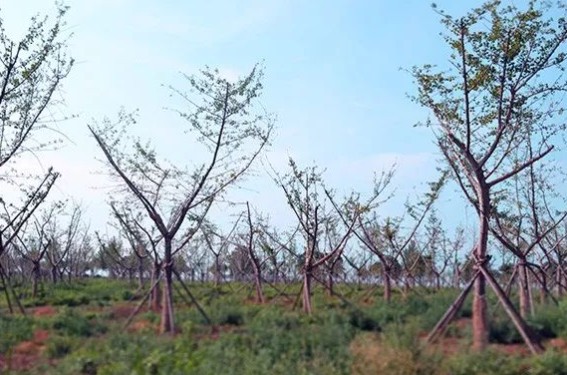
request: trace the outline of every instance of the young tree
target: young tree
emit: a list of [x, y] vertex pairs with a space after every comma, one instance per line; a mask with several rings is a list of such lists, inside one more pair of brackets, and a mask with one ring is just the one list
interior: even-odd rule
[[[72, 59], [67, 58], [65, 51], [66, 44], [61, 32], [66, 8], [60, 7], [57, 12], [57, 17], [50, 27], [47, 17], [33, 17], [26, 33], [20, 41], [13, 40], [7, 35], [0, 17], [0, 166], [3, 170], [2, 189], [20, 193], [21, 203], [13, 204], [6, 201], [4, 196], [0, 200], [3, 210], [0, 214], [0, 256], [7, 251], [28, 219], [45, 199], [59, 175], [51, 167], [34, 183], [16, 181], [21, 175], [13, 165], [14, 160], [22, 153], [43, 149], [52, 142], [48, 141], [32, 142], [35, 137], [48, 128], [48, 122], [55, 120], [46, 118], [47, 109], [58, 103], [53, 98], [63, 79], [68, 75], [73, 63]], [[5, 284], [3, 267], [0, 262], [0, 271], [1, 281]]]
[[163, 296], [161, 323], [161, 332], [175, 332], [172, 288], [175, 255], [184, 248], [198, 230], [213, 201], [226, 191], [228, 187], [240, 180], [269, 141], [273, 124], [270, 116], [256, 110], [256, 101], [262, 90], [262, 70], [256, 65], [251, 73], [235, 82], [231, 82], [221, 76], [218, 70], [204, 69], [199, 76], [186, 76], [191, 89], [191, 94], [172, 89], [190, 108], [189, 112], [177, 111], [179, 115], [189, 123], [190, 130], [197, 134], [197, 139], [210, 154], [204, 162], [191, 171], [169, 163], [159, 161], [157, 153], [149, 144], [143, 144], [137, 139], [128, 139], [126, 126], [134, 124], [133, 117], [122, 114], [117, 124], [106, 120], [101, 124], [88, 126], [105, 157], [108, 169], [113, 176], [122, 183], [124, 193], [138, 202], [162, 238]]
[[261, 226], [252, 221], [252, 215], [249, 202], [246, 202], [246, 225], [247, 233], [241, 235], [241, 241], [244, 243], [238, 246], [245, 248], [249, 259], [252, 265], [254, 278], [256, 296], [255, 298], [257, 303], [265, 303], [265, 298], [262, 286], [263, 276], [262, 271], [265, 261], [261, 259], [257, 248], [266, 243], [260, 239], [263, 235], [260, 229]]
[[[38, 215], [34, 215], [33, 226], [29, 220], [24, 230], [17, 237], [17, 241], [14, 242], [14, 248], [19, 254], [24, 259], [32, 265], [31, 273], [32, 279], [32, 298], [36, 298], [41, 274], [41, 263], [49, 249], [51, 240], [47, 229], [50, 221], [57, 215], [61, 213], [61, 205], [58, 201], [57, 203], [52, 204]], [[29, 228], [31, 226], [34, 228]]]
[[333, 201], [332, 194], [324, 187], [321, 173], [314, 166], [301, 170], [290, 157], [290, 172], [284, 176], [276, 178], [276, 182], [282, 189], [289, 205], [297, 220], [303, 240], [303, 250], [296, 254], [297, 259], [301, 262], [301, 272], [303, 280], [302, 287], [302, 304], [304, 312], [308, 314], [312, 313], [311, 297], [313, 279], [322, 283], [320, 276], [320, 269], [323, 264], [340, 255], [352, 233], [353, 229], [362, 210], [361, 205], [353, 200], [347, 201], [353, 218], [352, 222], [340, 221], [341, 229], [335, 229], [333, 236], [338, 240], [328, 243], [332, 246], [327, 248], [324, 242], [330, 222], [336, 219], [334, 211], [345, 210], [344, 206], [339, 208]]
[[[447, 30], [445, 40], [451, 50], [449, 68], [441, 70], [429, 65], [413, 69], [419, 92], [416, 98], [418, 102], [432, 111], [435, 120], [427, 123], [434, 131], [438, 145], [463, 193], [479, 215], [478, 241], [472, 253], [475, 269], [473, 308], [473, 348], [484, 350], [488, 342], [488, 324], [486, 294], [486, 281], [494, 289], [517, 328], [532, 351], [538, 352], [543, 349], [529, 328], [506, 297], [487, 267], [490, 256], [488, 243], [491, 221], [498, 203], [498, 197], [507, 194], [504, 182], [551, 153], [555, 134], [563, 128], [557, 117], [564, 111], [559, 94], [567, 89], [563, 72], [567, 58], [563, 48], [567, 35], [565, 18], [553, 19], [546, 12], [552, 8], [550, 3], [531, 0], [524, 11], [512, 5], [505, 5], [500, 1], [489, 1], [458, 20], [441, 12], [442, 22]], [[528, 145], [534, 149], [533, 153], [522, 152]]]
[[230, 245], [233, 243], [233, 238], [235, 235], [235, 231], [242, 217], [243, 216], [239, 216], [233, 225], [229, 233], [225, 234], [219, 233], [218, 228], [211, 223], [204, 223], [200, 229], [207, 248], [213, 256], [214, 262], [211, 270], [213, 275], [214, 285], [216, 288], [220, 285], [224, 276], [224, 272], [227, 266], [226, 261]]
[[[406, 204], [406, 210], [412, 221], [408, 231], [404, 235], [402, 228], [403, 218], [386, 218], [382, 224], [377, 211], [379, 204], [366, 204], [367, 209], [358, 216], [350, 215], [342, 215], [343, 221], [347, 222], [353, 219], [357, 219], [357, 224], [353, 229], [354, 234], [365, 248], [378, 257], [384, 284], [384, 301], [389, 302], [391, 298], [392, 279], [400, 273], [400, 258], [406, 278], [405, 286], [409, 287], [408, 278], [412, 276], [412, 268], [417, 265], [416, 260], [420, 262], [421, 256], [410, 261], [407, 256], [409, 247], [414, 243], [417, 232], [438, 197], [446, 179], [447, 174], [443, 173], [438, 181], [429, 184], [430, 189], [425, 195], [423, 200], [414, 205]], [[382, 195], [391, 182], [393, 170], [374, 180], [374, 196], [370, 202], [372, 202]], [[386, 196], [383, 201], [388, 200], [390, 196]]]
[[[110, 207], [114, 218], [118, 223], [118, 228], [120, 233], [127, 241], [130, 246], [131, 253], [130, 258], [135, 257], [135, 267], [137, 268], [139, 289], [142, 290], [144, 286], [144, 276], [148, 263], [151, 254], [148, 248], [148, 241], [144, 239], [144, 231], [141, 230], [137, 224], [139, 222], [132, 211], [128, 209], [128, 205], [126, 203], [121, 211], [115, 202], [111, 202]], [[153, 236], [150, 235], [150, 243], [153, 243]], [[143, 213], [138, 213], [139, 217]]]
[[[63, 206], [60, 217], [54, 217], [48, 222], [47, 230], [49, 237], [49, 244], [47, 252], [47, 259], [50, 266], [51, 278], [53, 283], [60, 281], [63, 277], [65, 270], [68, 266], [69, 261], [68, 259], [70, 254], [77, 242], [81, 233], [82, 215], [82, 210], [81, 205], [73, 204], [70, 213], [65, 214]], [[67, 222], [63, 221], [63, 225], [61, 225], [61, 217], [68, 216]]]
[[513, 270], [510, 280], [518, 279], [519, 312], [523, 319], [534, 313], [532, 291], [530, 279], [534, 279], [540, 283], [544, 293], [549, 293], [539, 273], [539, 266], [531, 261], [537, 250], [545, 250], [544, 240], [557, 230], [567, 216], [567, 212], [553, 212], [546, 206], [547, 196], [554, 190], [549, 186], [545, 187], [539, 182], [541, 175], [536, 179], [535, 167], [531, 165], [526, 171], [515, 176], [513, 180], [514, 194], [503, 200], [502, 208], [497, 211], [494, 216], [494, 224], [491, 228], [491, 232], [504, 248], [514, 255], [517, 259], [517, 263]]

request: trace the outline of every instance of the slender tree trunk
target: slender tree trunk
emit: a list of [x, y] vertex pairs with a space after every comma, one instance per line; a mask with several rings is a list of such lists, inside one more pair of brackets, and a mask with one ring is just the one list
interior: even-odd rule
[[4, 276], [4, 272], [0, 269], [0, 281], [2, 284], [4, 290], [5, 296], [10, 314], [12, 314], [14, 313], [9, 292], [8, 284], [7, 283]]
[[261, 271], [256, 263], [254, 263], [255, 289], [256, 287], [256, 302], [258, 303], [262, 303], [262, 305], [265, 301], [264, 292], [263, 294], [261, 275]]
[[391, 281], [390, 270], [386, 269], [384, 273], [384, 293], [383, 297], [385, 302], [388, 303], [391, 301], [391, 288], [392, 290]]
[[562, 285], [563, 280], [562, 269], [560, 263], [558, 263], [556, 267], [556, 271], [555, 275], [556, 279], [556, 283], [557, 297], [562, 297], [564, 289]]
[[540, 274], [539, 272], [541, 284], [540, 291], [540, 302], [541, 304], [545, 304], [547, 302], [548, 298], [548, 293], [551, 294], [551, 290], [550, 292], [547, 285], [547, 273], [540, 269]]
[[138, 285], [139, 289], [143, 289], [144, 285], [144, 267], [143, 260], [142, 258], [138, 258]]
[[333, 291], [334, 283], [332, 270], [330, 270], [328, 271], [327, 284], [327, 292], [328, 296], [333, 296], [334, 294], [334, 289]]
[[39, 262], [35, 262], [33, 263], [32, 276], [32, 298], [36, 299], [38, 289], [38, 285], [40, 274], [40, 267]]
[[216, 287], [218, 287], [220, 283], [220, 263], [219, 256], [220, 258], [220, 253], [218, 254], [214, 254], [215, 256], [215, 266], [214, 285]]
[[56, 266], [52, 266], [51, 269], [51, 276], [53, 284], [56, 284], [58, 280], [57, 268]]
[[404, 296], [407, 296], [411, 288], [410, 287], [410, 283], [407, 273], [404, 278], [403, 292]]
[[461, 271], [459, 267], [455, 265], [454, 269], [453, 282], [453, 286], [454, 288], [458, 288], [460, 287]]
[[175, 329], [173, 299], [173, 284], [172, 286], [173, 278], [173, 267], [172, 248], [171, 239], [165, 237], [164, 242], [164, 256], [163, 267], [164, 277], [162, 301], [162, 309], [160, 331], [162, 333], [174, 333]]
[[[486, 280], [484, 274], [479, 274], [475, 281], [472, 310], [473, 350], [482, 351], [486, 349], [488, 345], [488, 337], [489, 329], [487, 313], [486, 288]], [[474, 252], [476, 268], [485, 264], [487, 257], [487, 250], [489, 226], [488, 218], [490, 207], [488, 192], [488, 187], [483, 187], [479, 192], [479, 205], [480, 209], [479, 218], [479, 237], [478, 244]]]
[[280, 280], [279, 278], [280, 272], [280, 270], [276, 263], [274, 263], [274, 274], [273, 283], [277, 285]]
[[529, 286], [528, 273], [527, 267], [525, 259], [521, 259], [518, 265], [518, 271], [519, 275], [518, 282], [519, 292], [520, 312], [520, 316], [525, 319], [528, 317], [531, 311], [531, 306]]
[[307, 269], [304, 274], [302, 295], [303, 309], [305, 313], [310, 314], [312, 313], [311, 294], [312, 278], [311, 269]]
[[[153, 287], [151, 299], [151, 309], [154, 311], [159, 311], [160, 307], [162, 293], [160, 287], [161, 280]], [[153, 266], [152, 277], [152, 286], [158, 280], [160, 279], [161, 273], [161, 266], [159, 262], [155, 261]]]

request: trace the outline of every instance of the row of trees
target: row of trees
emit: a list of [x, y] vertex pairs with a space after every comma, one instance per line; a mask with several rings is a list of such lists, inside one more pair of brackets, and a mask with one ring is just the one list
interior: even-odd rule
[[[72, 208], [66, 225], [60, 225], [63, 207], [59, 204], [40, 209], [59, 174], [50, 169], [33, 184], [22, 185], [18, 175], [10, 174], [3, 182], [21, 190], [21, 203], [2, 202], [3, 209], [0, 230], [0, 276], [8, 300], [15, 275], [33, 274], [35, 292], [43, 271], [50, 269], [52, 280], [84, 275], [88, 267], [106, 268], [114, 276], [138, 277], [141, 288], [147, 279], [151, 280], [142, 300], [161, 308], [161, 332], [175, 332], [173, 296], [174, 280], [180, 283], [187, 296], [197, 304], [185, 282], [212, 277], [217, 285], [227, 278], [253, 282], [258, 302], [265, 301], [263, 289], [266, 285], [281, 291], [283, 283], [301, 278], [301, 301], [305, 313], [312, 313], [311, 294], [314, 283], [319, 283], [332, 293], [335, 281], [364, 281], [383, 286], [385, 304], [391, 299], [393, 287], [406, 291], [418, 284], [430, 287], [455, 286], [463, 291], [427, 339], [434, 341], [455, 316], [469, 292], [473, 293], [473, 346], [480, 351], [488, 344], [487, 285], [491, 287], [533, 353], [544, 349], [524, 319], [533, 311], [533, 290], [537, 287], [544, 298], [554, 299], [565, 291], [565, 210], [559, 209], [560, 195], [554, 194], [559, 168], [547, 160], [561, 148], [564, 129], [562, 95], [567, 87], [563, 74], [567, 57], [564, 50], [567, 28], [564, 18], [552, 19], [551, 13], [565, 12], [563, 6], [530, 1], [525, 11], [492, 0], [458, 20], [439, 11], [447, 32], [444, 39], [451, 51], [448, 67], [423, 66], [412, 69], [418, 90], [415, 101], [431, 110], [432, 117], [425, 125], [431, 128], [444, 159], [439, 177], [418, 202], [408, 204], [399, 217], [382, 217], [381, 206], [390, 196], [393, 171], [377, 176], [369, 195], [354, 193], [342, 199], [325, 184], [322, 173], [315, 167], [303, 168], [290, 159], [289, 171], [274, 178], [291, 210], [296, 225], [283, 231], [270, 225], [268, 219], [247, 203], [229, 231], [224, 233], [208, 219], [210, 210], [225, 197], [229, 188], [242, 180], [271, 141], [274, 119], [257, 104], [262, 90], [262, 69], [257, 65], [247, 76], [231, 82], [209, 68], [194, 76], [185, 76], [189, 91], [171, 87], [171, 92], [184, 106], [175, 111], [189, 127], [180, 131], [191, 147], [191, 165], [168, 162], [151, 144], [132, 135], [137, 115], [122, 111], [115, 120], [105, 119], [88, 127], [104, 159], [106, 172], [118, 183], [109, 202], [117, 235], [112, 238], [89, 232], [80, 219], [81, 209]], [[0, 28], [2, 59], [0, 103], [0, 166], [6, 170], [18, 154], [29, 150], [33, 134], [48, 127], [47, 108], [53, 104], [52, 96], [73, 65], [66, 56], [60, 30], [66, 9], [62, 8], [52, 28], [46, 28], [47, 20], [34, 19], [27, 35], [19, 42], [11, 41]], [[454, 236], [447, 235], [433, 208], [447, 181], [455, 182], [478, 216], [478, 230], [470, 234], [459, 229]], [[512, 279], [518, 281], [519, 312], [509, 298]], [[499, 271], [495, 258], [506, 261]], [[472, 250], [465, 248], [473, 238]]]

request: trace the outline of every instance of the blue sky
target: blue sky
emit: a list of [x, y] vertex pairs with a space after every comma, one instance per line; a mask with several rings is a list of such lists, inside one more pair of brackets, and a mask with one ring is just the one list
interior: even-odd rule
[[[108, 182], [98, 172], [102, 165], [94, 159], [101, 156], [85, 127], [91, 120], [114, 115], [122, 105], [127, 109], [140, 109], [139, 134], [152, 140], [165, 157], [190, 160], [191, 156], [183, 142], [168, 135], [168, 131], [178, 120], [163, 108], [172, 105], [165, 85], [185, 88], [180, 72], [191, 74], [206, 65], [218, 68], [229, 78], [247, 73], [256, 62], [263, 61], [265, 68], [265, 90], [261, 101], [266, 108], [277, 115], [277, 135], [266, 159], [280, 171], [284, 168], [290, 155], [302, 165], [316, 163], [327, 170], [325, 175], [329, 184], [341, 191], [369, 189], [373, 174], [397, 164], [398, 172], [393, 184], [397, 191], [396, 207], [387, 208], [386, 214], [401, 214], [399, 203], [423, 190], [427, 181], [434, 179], [437, 153], [432, 134], [426, 129], [412, 126], [426, 119], [428, 113], [406, 98], [415, 91], [410, 75], [402, 69], [427, 63], [445, 63], [447, 54], [439, 34], [442, 28], [428, 1], [346, 1], [252, 0], [228, 1], [68, 0], [67, 32], [74, 33], [69, 42], [69, 52], [78, 62], [64, 84], [65, 112], [79, 116], [58, 126], [70, 139], [61, 150], [41, 154], [41, 167], [52, 165], [63, 174], [56, 192], [60, 196], [72, 197], [85, 205], [94, 228], [103, 228], [107, 220], [106, 199]], [[285, 223], [289, 214], [283, 195], [263, 173], [261, 165], [257, 165], [259, 177], [252, 177], [236, 197], [252, 201], [260, 210], [271, 213], [275, 223]], [[46, 0], [2, 0], [1, 14], [10, 35], [19, 36], [34, 13], [53, 13], [54, 6]], [[465, 220], [465, 209], [454, 209], [459, 198], [449, 192], [442, 197], [441, 208], [451, 206], [452, 223]], [[446, 0], [437, 2], [439, 7], [457, 15], [482, 2], [476, 1], [460, 2]], [[38, 168], [38, 162], [32, 158], [22, 163], [22, 168]]]

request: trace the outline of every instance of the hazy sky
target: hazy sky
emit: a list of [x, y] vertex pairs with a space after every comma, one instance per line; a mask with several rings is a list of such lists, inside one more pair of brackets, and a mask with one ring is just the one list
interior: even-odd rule
[[[439, 17], [425, 0], [386, 1], [296, 0], [155, 1], [141, 0], [69, 0], [66, 32], [73, 34], [69, 41], [69, 52], [78, 62], [63, 85], [64, 113], [79, 116], [58, 126], [70, 139], [60, 151], [40, 153], [42, 167], [52, 165], [63, 174], [55, 193], [83, 202], [94, 227], [102, 229], [107, 221], [107, 182], [96, 172], [102, 165], [94, 159], [101, 156], [85, 126], [92, 120], [115, 115], [122, 105], [128, 110], [140, 109], [139, 134], [151, 138], [164, 157], [192, 159], [190, 150], [178, 136], [171, 138], [167, 128], [178, 121], [173, 114], [163, 109], [172, 103], [166, 85], [186, 88], [180, 72], [191, 74], [206, 65], [219, 68], [228, 78], [246, 74], [256, 62], [265, 61], [265, 90], [261, 101], [265, 108], [277, 115], [277, 133], [266, 159], [281, 171], [291, 155], [302, 165], [317, 164], [327, 169], [325, 176], [328, 183], [341, 191], [370, 189], [373, 173], [383, 171], [396, 162], [398, 172], [393, 184], [397, 189], [398, 205], [409, 195], [422, 191], [427, 181], [434, 179], [437, 153], [430, 130], [412, 127], [428, 114], [406, 97], [415, 92], [410, 75], [404, 70], [424, 63], [444, 63], [447, 59], [440, 33]], [[249, 200], [262, 211], [269, 212], [276, 223], [283, 223], [289, 214], [283, 195], [267, 177], [249, 178], [248, 188], [237, 193], [238, 199]], [[34, 13], [53, 13], [54, 5], [46, 0], [1, 0], [1, 14], [9, 35], [17, 37], [25, 28]], [[439, 7], [457, 16], [480, 1], [437, 1]], [[440, 206], [450, 206], [457, 198], [449, 192], [442, 197]], [[21, 168], [38, 167], [38, 161], [30, 159]], [[460, 220], [464, 220], [464, 210], [453, 209]], [[255, 169], [263, 176], [262, 167], [259, 163]], [[400, 208], [388, 213], [401, 214]]]

